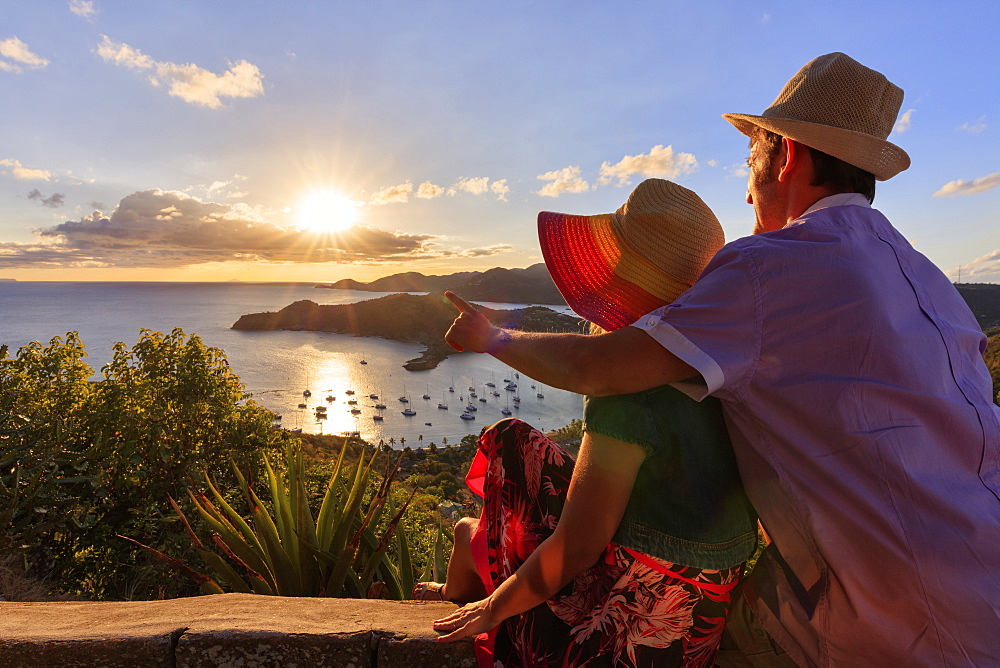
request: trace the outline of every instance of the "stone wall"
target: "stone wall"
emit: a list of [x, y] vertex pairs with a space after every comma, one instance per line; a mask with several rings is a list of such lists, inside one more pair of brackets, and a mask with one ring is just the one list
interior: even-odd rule
[[247, 594], [226, 594], [160, 601], [118, 602], [0, 603], [0, 667], [109, 667], [162, 666], [181, 668], [228, 666], [238, 667], [293, 667], [350, 666], [354, 668], [400, 666], [476, 666], [471, 640], [438, 644], [431, 622], [455, 609], [454, 604], [430, 602], [270, 597]]

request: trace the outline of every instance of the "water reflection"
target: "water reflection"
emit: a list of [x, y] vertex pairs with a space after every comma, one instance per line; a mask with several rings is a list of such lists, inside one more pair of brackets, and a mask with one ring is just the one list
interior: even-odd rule
[[[484, 427], [503, 418], [505, 410], [543, 430], [556, 429], [581, 416], [580, 396], [540, 385], [487, 355], [463, 354], [451, 356], [431, 371], [408, 372], [401, 365], [421, 353], [421, 346], [379, 339], [313, 332], [243, 332], [244, 345], [232, 347], [234, 351], [253, 347], [261, 352], [248, 361], [230, 354], [230, 360], [258, 402], [282, 414], [282, 426], [311, 433], [338, 434], [357, 432], [368, 441], [412, 445], [456, 443], [466, 434], [477, 434]], [[326, 418], [317, 419], [315, 407], [326, 405]], [[461, 415], [471, 404], [473, 420], [462, 420]], [[301, 392], [308, 387], [313, 395], [304, 401]], [[507, 381], [518, 384], [516, 389], [506, 390]], [[414, 411], [414, 415], [403, 415], [405, 408]], [[281, 379], [282, 387], [275, 387], [274, 379]], [[308, 408], [297, 408], [303, 401]]]

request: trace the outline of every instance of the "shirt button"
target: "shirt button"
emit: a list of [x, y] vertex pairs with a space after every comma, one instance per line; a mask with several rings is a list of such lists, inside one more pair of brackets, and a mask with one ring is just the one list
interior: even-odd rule
[[655, 317], [648, 317], [646, 321], [646, 326], [651, 327], [655, 326], [657, 323], [657, 318]]

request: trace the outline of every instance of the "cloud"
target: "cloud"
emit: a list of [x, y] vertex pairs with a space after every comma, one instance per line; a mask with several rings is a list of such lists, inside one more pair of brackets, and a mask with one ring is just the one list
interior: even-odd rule
[[960, 270], [962, 282], [1000, 282], [1000, 249], [996, 249], [989, 253], [975, 259], [968, 264], [964, 264], [958, 269], [948, 272], [948, 275], [956, 280]]
[[369, 205], [378, 206], [394, 203], [404, 203], [408, 202], [410, 193], [413, 193], [414, 188], [412, 183], [408, 181], [399, 185], [386, 187], [376, 192], [369, 200]]
[[506, 179], [490, 183], [489, 177], [464, 177], [448, 188], [425, 181], [417, 187], [415, 193], [413, 183], [409, 181], [399, 185], [386, 187], [376, 192], [369, 200], [369, 205], [378, 206], [393, 203], [407, 203], [411, 194], [420, 199], [434, 199], [443, 195], [456, 196], [461, 193], [467, 193], [475, 195], [482, 195], [491, 192], [496, 195], [498, 200], [505, 201], [509, 190]]
[[241, 199], [246, 197], [247, 193], [239, 189], [249, 178], [238, 173], [226, 181], [216, 180], [209, 184], [203, 184], [189, 187], [185, 189], [186, 194], [199, 193], [211, 198], [216, 197], [224, 197], [230, 199]]
[[905, 111], [899, 118], [892, 131], [897, 134], [901, 134], [909, 130], [912, 124], [912, 116], [916, 110], [911, 108]]
[[497, 195], [497, 199], [501, 201], [507, 201], [506, 195], [510, 192], [510, 188], [507, 185], [507, 179], [503, 179], [498, 181], [494, 181], [491, 185], [490, 188], [493, 193]]
[[971, 123], [966, 122], [956, 128], [955, 130], [967, 132], [971, 134], [978, 134], [982, 132], [987, 128], [987, 124], [985, 122], [986, 117], [985, 115], [978, 118], [975, 122]]
[[478, 195], [487, 192], [489, 188], [489, 177], [468, 178], [464, 177], [451, 187], [449, 194], [454, 194], [458, 192], [465, 192]]
[[71, 0], [68, 4], [70, 11], [74, 14], [84, 19], [91, 20], [96, 16], [96, 11], [92, 0]]
[[27, 194], [27, 198], [31, 200], [37, 200], [43, 206], [54, 208], [62, 207], [64, 203], [64, 195], [60, 193], [53, 193], [50, 197], [45, 197], [38, 189], [33, 189]]
[[428, 181], [422, 182], [418, 188], [415, 196], [422, 199], [433, 199], [441, 196], [445, 193], [445, 189], [443, 187], [433, 184]]
[[613, 165], [608, 162], [603, 163], [600, 170], [599, 186], [615, 183], [619, 186], [630, 185], [632, 176], [653, 177], [675, 179], [682, 175], [693, 173], [699, 166], [694, 155], [689, 153], [675, 153], [672, 146], [657, 145], [652, 148], [649, 153], [632, 156], [627, 155], [617, 163]]
[[256, 66], [244, 60], [231, 64], [228, 70], [221, 74], [216, 74], [193, 64], [180, 64], [157, 61], [126, 44], [113, 42], [107, 35], [102, 35], [102, 41], [96, 53], [105, 60], [119, 66], [138, 71], [148, 72], [148, 80], [152, 86], [167, 86], [169, 94], [192, 104], [215, 109], [222, 106], [221, 98], [253, 98], [263, 94], [262, 74]]
[[581, 193], [590, 190], [590, 185], [580, 177], [580, 166], [570, 166], [559, 170], [554, 170], [537, 176], [537, 180], [551, 181], [536, 192], [542, 196], [557, 197], [565, 193]]
[[745, 179], [749, 177], [749, 169], [746, 163], [737, 163], [725, 168], [732, 176]]
[[376, 228], [356, 226], [334, 235], [281, 227], [267, 220], [266, 212], [247, 205], [231, 205], [201, 200], [176, 191], [149, 190], [134, 193], [123, 198], [110, 216], [96, 210], [88, 216], [36, 232], [37, 242], [32, 244], [0, 243], [0, 267], [18, 267], [47, 265], [117, 267], [176, 267], [212, 262], [239, 261], [316, 263], [335, 262], [397, 262], [408, 259], [462, 255], [466, 251], [440, 249], [434, 242], [435, 237], [384, 231]]
[[491, 192], [497, 196], [497, 200], [502, 201], [506, 201], [506, 196], [509, 192], [506, 179], [490, 182], [489, 177], [477, 177], [473, 178], [463, 177], [446, 191], [449, 196], [454, 196], [461, 192], [469, 193], [475, 195], [480, 195]]
[[51, 62], [31, 52], [27, 45], [15, 36], [4, 40], [0, 40], [0, 71], [20, 73], [26, 69], [41, 69]]
[[933, 194], [934, 197], [940, 197], [963, 196], [979, 194], [999, 185], [1000, 185], [1000, 172], [996, 172], [970, 181], [960, 179], [952, 181], [946, 184]]
[[23, 167], [19, 161], [11, 159], [0, 159], [0, 168], [5, 167], [10, 168], [10, 174], [15, 178], [21, 180], [36, 180], [49, 181], [54, 177], [53, 173], [47, 170], [27, 168]]
[[478, 257], [485, 257], [514, 251], [515, 247], [508, 244], [497, 244], [488, 246], [468, 249], [458, 252], [458, 256], [467, 258]]

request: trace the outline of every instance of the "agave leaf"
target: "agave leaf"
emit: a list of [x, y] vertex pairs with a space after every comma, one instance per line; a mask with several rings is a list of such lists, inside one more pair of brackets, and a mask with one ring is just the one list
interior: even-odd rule
[[232, 567], [228, 562], [216, 553], [206, 549], [197, 549], [198, 553], [204, 561], [218, 573], [225, 582], [234, 592], [241, 593], [251, 593], [251, 588], [247, 583]]
[[[254, 535], [254, 544], [247, 542], [242, 534], [229, 524], [216, 516], [211, 511], [219, 512], [211, 507], [204, 507], [189, 489], [191, 497], [204, 520], [220, 537], [216, 542], [222, 541], [227, 545], [229, 550], [239, 555], [240, 559], [252, 569], [273, 581], [273, 575], [265, 560], [263, 549]], [[207, 505], [207, 499], [204, 500]]]
[[189, 537], [196, 548], [200, 550], [205, 550], [207, 549], [193, 530], [187, 518], [171, 495], [168, 495], [168, 499], [171, 506], [180, 519]]
[[[361, 507], [371, 468], [371, 460], [365, 467], [363, 457], [359, 459], [353, 485], [351, 489], [341, 515], [345, 518], [357, 518]], [[330, 551], [337, 553], [345, 552], [348, 546], [348, 536], [353, 527], [354, 521], [340, 521], [336, 529], [330, 547]], [[357, 548], [357, 536], [350, 542], [354, 547], [351, 558], [353, 561], [353, 554]], [[342, 577], [346, 575], [346, 571], [338, 575]]]
[[[282, 485], [281, 481], [270, 464], [268, 459], [265, 455], [264, 464], [271, 495], [274, 515], [273, 521], [276, 527], [277, 534], [281, 540], [292, 553], [296, 552], [293, 525], [293, 521], [288, 490]], [[287, 470], [285, 475], [291, 475], [291, 470]]]
[[360, 578], [362, 583], [370, 581], [377, 567], [382, 566], [382, 571], [385, 579], [393, 578], [399, 581], [399, 575], [394, 566], [384, 558], [390, 545], [399, 517], [397, 516], [387, 528], [377, 543], [371, 551], [361, 571]]
[[435, 582], [444, 582], [446, 578], [447, 568], [447, 559], [445, 553], [443, 537], [444, 533], [442, 525], [439, 519], [437, 536], [433, 547], [434, 579]]
[[248, 489], [252, 499], [252, 516], [263, 546], [267, 562], [274, 577], [278, 595], [287, 596], [300, 596], [299, 581], [295, 568], [295, 563], [283, 545], [278, 534], [276, 525], [270, 515], [264, 510], [263, 506], [253, 489]]
[[202, 589], [208, 593], [224, 593], [221, 587], [209, 576], [194, 570], [179, 560], [149, 546], [143, 544], [131, 538], [117, 534], [115, 534], [119, 537], [129, 541], [148, 551], [154, 556], [190, 578], [202, 587]]
[[[394, 533], [396, 541], [396, 548], [398, 560], [399, 582], [400, 591], [399, 600], [409, 599], [414, 586], [413, 568], [408, 539], [405, 529], [400, 525]], [[390, 498], [390, 512], [393, 512], [392, 502]]]
[[[254, 549], [263, 554], [263, 548], [254, 531], [238, 512], [227, 502], [206, 474], [206, 482], [210, 491], [227, 519], [242, 535], [247, 544], [251, 545]], [[234, 464], [233, 468], [236, 473], [249, 506], [252, 507], [253, 503], [245, 480]]]
[[337, 524], [337, 500], [341, 493], [340, 474], [346, 450], [346, 441], [341, 450], [336, 464], [331, 474], [317, 519], [317, 535], [316, 546], [324, 550], [329, 550], [335, 528]]

